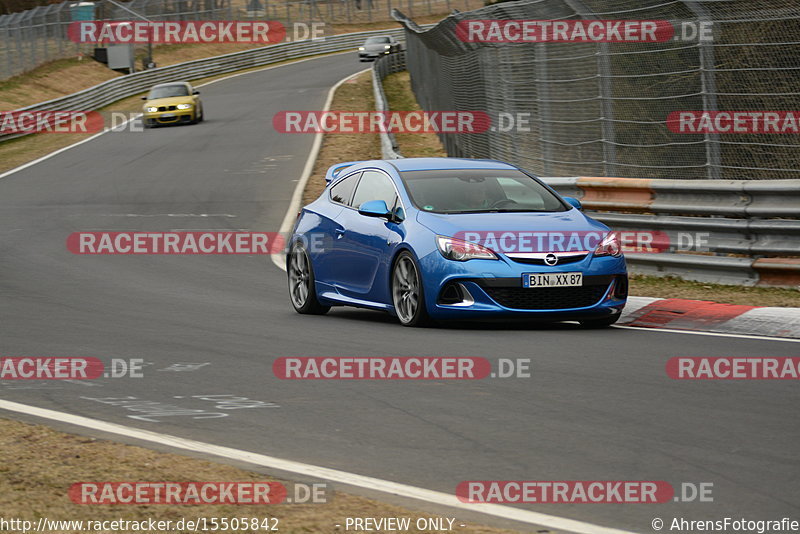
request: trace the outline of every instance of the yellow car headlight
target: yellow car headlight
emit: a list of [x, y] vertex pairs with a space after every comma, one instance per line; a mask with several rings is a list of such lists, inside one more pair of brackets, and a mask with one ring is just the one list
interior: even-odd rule
[[159, 109], [156, 107], [150, 106], [146, 108], [147, 113], [148, 112], [155, 112]]
[[179, 104], [176, 106], [178, 110], [182, 110], [189, 109], [193, 106], [190, 104]]

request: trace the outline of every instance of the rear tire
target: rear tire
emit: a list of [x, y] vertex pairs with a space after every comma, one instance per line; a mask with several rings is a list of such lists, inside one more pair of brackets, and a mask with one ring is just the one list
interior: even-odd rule
[[287, 270], [290, 299], [295, 310], [301, 314], [323, 315], [330, 310], [330, 306], [321, 305], [317, 298], [312, 264], [304, 248], [299, 243], [295, 243], [292, 247], [287, 258]]
[[587, 329], [604, 328], [608, 327], [617, 322], [621, 316], [621, 312], [616, 313], [616, 314], [606, 317], [598, 319], [594, 319], [584, 320], [579, 321], [582, 327]]
[[398, 256], [392, 269], [391, 286], [392, 300], [397, 318], [403, 326], [417, 327], [431, 323], [426, 308], [422, 278], [418, 266], [412, 255], [407, 251], [403, 251]]

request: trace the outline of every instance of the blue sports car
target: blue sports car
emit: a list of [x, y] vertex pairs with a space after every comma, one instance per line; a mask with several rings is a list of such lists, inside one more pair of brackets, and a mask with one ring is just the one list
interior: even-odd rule
[[618, 319], [627, 299], [627, 269], [618, 238], [608, 227], [584, 215], [576, 198], [563, 198], [537, 178], [512, 165], [498, 161], [444, 158], [410, 158], [387, 161], [346, 162], [332, 166], [326, 174], [327, 187], [318, 199], [301, 209], [288, 245], [287, 262], [290, 299], [296, 311], [302, 314], [324, 314], [333, 306], [352, 306], [386, 311], [396, 316], [402, 325], [417, 326], [432, 320], [486, 319], [493, 317], [517, 317], [550, 321], [576, 320], [588, 327], [608, 326]]

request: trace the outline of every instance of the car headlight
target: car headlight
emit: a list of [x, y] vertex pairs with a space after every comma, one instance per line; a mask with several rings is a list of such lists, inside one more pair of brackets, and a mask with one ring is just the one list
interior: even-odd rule
[[359, 47], [358, 49], [359, 51], [363, 51], [366, 49], [363, 47]]
[[384, 48], [387, 49], [388, 49], [392, 47], [389, 45], [384, 45]]
[[480, 245], [473, 243], [449, 237], [441, 236], [437, 236], [436, 239], [438, 248], [441, 254], [447, 259], [455, 261], [467, 261], [473, 259], [484, 259], [497, 260], [498, 258], [492, 251]]
[[621, 246], [617, 237], [616, 232], [611, 231], [607, 234], [595, 250], [594, 255], [597, 256], [607, 256], [620, 257], [622, 254]]
[[159, 109], [157, 107], [149, 106], [151, 107], [147, 107], [146, 110], [148, 112], [155, 112]]
[[190, 104], [179, 104], [175, 107], [179, 110], [182, 110], [189, 109], [193, 106]]

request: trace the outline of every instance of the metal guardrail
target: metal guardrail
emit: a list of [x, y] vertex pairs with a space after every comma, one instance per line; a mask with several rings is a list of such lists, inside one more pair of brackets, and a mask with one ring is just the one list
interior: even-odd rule
[[[218, 56], [204, 58], [118, 77], [70, 95], [29, 106], [15, 111], [88, 111], [100, 109], [119, 100], [144, 92], [154, 84], [180, 80], [194, 80], [235, 71], [267, 65], [281, 61], [328, 53], [346, 51], [355, 48], [371, 35], [391, 35], [402, 41], [404, 32], [400, 29], [352, 33], [333, 36], [318, 40], [310, 40], [284, 43]], [[26, 134], [8, 134], [0, 137], [0, 142], [21, 136]]]
[[[383, 81], [388, 75], [406, 70], [405, 69], [405, 50], [397, 53], [387, 55], [379, 58], [374, 61], [372, 69], [372, 78], [376, 111], [381, 112], [389, 111], [388, 105], [383, 87]], [[397, 159], [403, 157], [399, 151], [397, 142], [393, 132], [380, 133], [381, 150], [383, 159]]]
[[[746, 285], [800, 286], [800, 180], [725, 181], [719, 180], [700, 180], [694, 181], [647, 179], [566, 177], [543, 179], [561, 194], [578, 198], [592, 217], [619, 231], [649, 231], [662, 233], [670, 245], [669, 249], [658, 253], [627, 253], [626, 257], [633, 271], [646, 274], [673, 275], [700, 281]], [[704, 241], [701, 253], [676, 250], [690, 239], [696, 240], [699, 235]]]
[[[562, 195], [578, 198], [591, 216], [619, 232], [658, 232], [671, 246], [659, 253], [625, 253], [632, 272], [663, 276], [674, 276], [697, 281], [742, 285], [800, 286], [800, 180], [766, 180], [760, 181], [640, 179], [626, 178], [553, 177], [542, 179]], [[403, 70], [405, 55], [378, 59], [373, 66], [373, 83], [377, 110], [389, 111], [381, 81], [389, 74]], [[381, 133], [381, 144], [384, 159], [402, 158], [393, 135]], [[677, 248], [699, 237], [703, 239], [702, 253], [677, 252]]]

